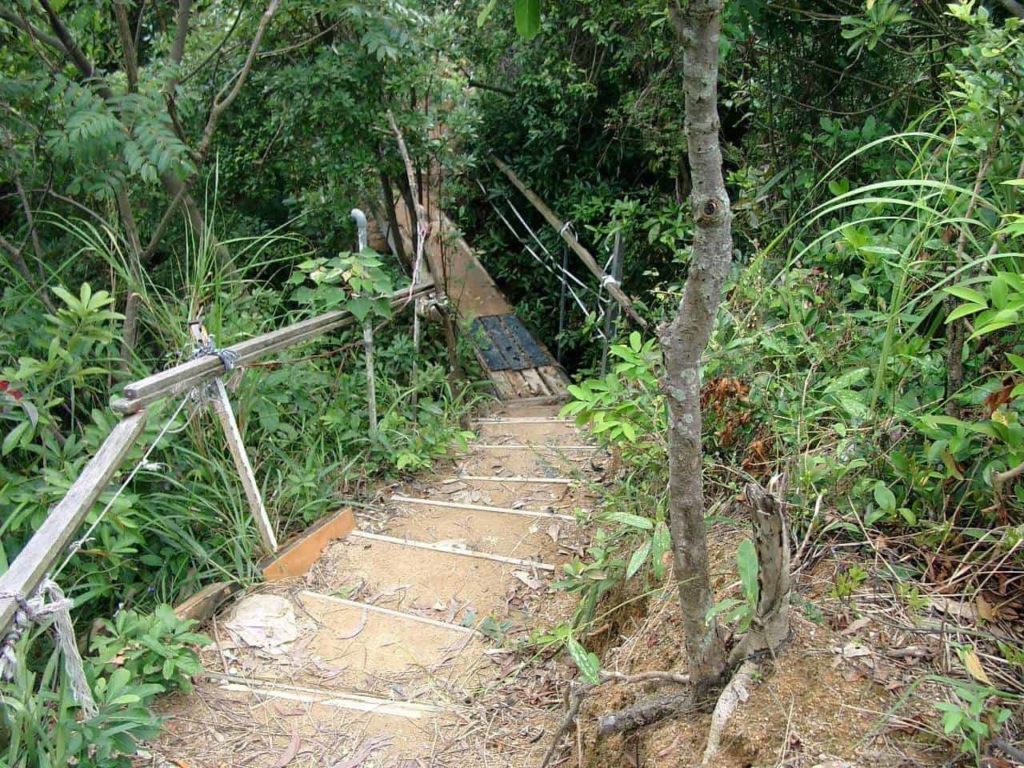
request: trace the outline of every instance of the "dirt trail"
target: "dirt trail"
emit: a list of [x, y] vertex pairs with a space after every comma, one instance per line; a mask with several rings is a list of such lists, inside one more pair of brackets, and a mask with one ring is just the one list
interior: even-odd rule
[[[202, 653], [206, 673], [192, 693], [163, 700], [167, 726], [160, 740], [150, 746], [154, 765], [205, 768], [246, 765], [261, 768], [337, 766], [366, 768], [440, 766], [515, 768], [537, 765], [559, 720], [560, 704], [549, 681], [527, 679], [516, 656], [491, 638], [521, 638], [541, 620], [568, 617], [572, 604], [550, 596], [547, 584], [580, 541], [574, 509], [591, 506], [585, 483], [603, 459], [574, 426], [557, 418], [557, 406], [509, 405], [476, 424], [479, 438], [449, 471], [396, 488], [381, 509], [360, 515], [356, 531], [331, 545], [303, 579], [257, 587], [221, 611], [204, 629], [216, 641]], [[255, 594], [277, 600], [294, 623], [295, 637], [276, 650], [249, 646], [230, 631], [236, 610]]]

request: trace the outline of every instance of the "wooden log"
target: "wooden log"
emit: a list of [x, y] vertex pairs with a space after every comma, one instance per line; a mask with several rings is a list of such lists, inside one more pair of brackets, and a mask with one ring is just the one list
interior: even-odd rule
[[492, 156], [492, 160], [517, 189], [522, 193], [579, 257], [592, 274], [596, 277], [631, 319], [645, 329], [649, 324], [635, 310], [630, 300], [621, 289], [602, 269], [586, 248], [570, 233], [562, 220], [530, 189], [521, 181], [511, 168], [497, 157]]
[[[118, 413], [133, 413], [160, 399], [187, 391], [220, 375], [224, 369], [221, 361], [216, 355], [209, 355], [183, 363], [125, 386], [123, 398], [114, 400], [110, 405]], [[297, 345], [335, 330], [358, 323], [350, 312], [338, 310], [320, 315], [233, 345], [226, 349], [235, 355], [236, 366], [243, 366], [265, 356]], [[410, 298], [410, 288], [405, 288], [392, 294], [390, 303], [393, 308], [403, 306]], [[432, 281], [416, 286], [411, 293], [412, 300], [429, 294], [433, 289]]]
[[[0, 576], [0, 593], [30, 597], [67, 547], [81, 523], [106, 488], [145, 425], [146, 413], [142, 411], [119, 422], [68, 490], [62, 499], [48, 514], [46, 518], [11, 564], [9, 569]], [[0, 598], [0, 634], [6, 632], [16, 612], [17, 602], [12, 598]]]
[[194, 620], [201, 623], [213, 616], [221, 605], [229, 598], [240, 590], [240, 585], [224, 582], [216, 582], [205, 587], [191, 596], [174, 608], [175, 615], [181, 620]]

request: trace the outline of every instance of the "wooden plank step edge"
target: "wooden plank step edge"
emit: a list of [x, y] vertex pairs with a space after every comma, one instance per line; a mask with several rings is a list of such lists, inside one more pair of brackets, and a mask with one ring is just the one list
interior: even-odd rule
[[348, 539], [362, 539], [433, 551], [459, 556], [471, 557], [550, 572], [555, 571], [555, 565], [525, 560], [473, 550], [463, 549], [446, 545], [365, 532], [356, 530], [349, 535]]
[[600, 446], [582, 445], [558, 445], [536, 444], [494, 444], [472, 443], [470, 447], [488, 450], [531, 450], [538, 451], [542, 450], [555, 451], [567, 451], [571, 450], [582, 451], [599, 451], [603, 450]]
[[576, 423], [572, 420], [555, 417], [483, 417], [472, 420], [474, 424], [486, 425], [503, 424], [556, 424], [573, 425]]
[[578, 483], [580, 481], [574, 479], [566, 478], [527, 477], [523, 476], [492, 476], [470, 475], [460, 475], [442, 480], [442, 483], [454, 481], [494, 482], [499, 483], [521, 483], [571, 485]]
[[515, 515], [534, 518], [553, 519], [569, 522], [575, 522], [576, 518], [570, 515], [531, 510], [456, 502], [438, 501], [427, 499], [393, 495], [389, 500], [396, 503], [438, 507]]
[[202, 676], [212, 682], [219, 683], [219, 687], [224, 690], [251, 694], [372, 714], [402, 717], [409, 719], [419, 719], [425, 716], [444, 714], [448, 710], [439, 706], [415, 702], [390, 700], [352, 692], [321, 689], [292, 685], [278, 681], [259, 678], [248, 678], [213, 672], [204, 672]]
[[474, 628], [433, 619], [416, 614], [409, 613], [326, 594], [305, 590], [298, 592], [300, 598], [305, 597], [332, 603], [404, 620], [408, 620], [466, 634], [481, 635], [479, 631]]

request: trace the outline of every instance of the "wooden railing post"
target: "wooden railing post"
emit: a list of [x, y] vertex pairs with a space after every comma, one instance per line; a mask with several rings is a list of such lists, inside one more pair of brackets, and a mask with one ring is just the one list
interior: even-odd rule
[[212, 403], [224, 431], [228, 446], [241, 480], [251, 512], [256, 523], [264, 548], [269, 555], [278, 550], [278, 543], [268, 515], [232, 409], [226, 388], [222, 379], [217, 377], [213, 383], [215, 394]]
[[[262, 542], [267, 554], [275, 553], [279, 545], [272, 527], [250, 462], [237, 423], [223, 379], [219, 375], [209, 384], [212, 392], [211, 402], [220, 422], [231, 454]], [[223, 366], [228, 367], [234, 363], [233, 359], [228, 353], [214, 351], [212, 339], [199, 319], [189, 323], [189, 330], [200, 351], [211, 352], [218, 355]]]

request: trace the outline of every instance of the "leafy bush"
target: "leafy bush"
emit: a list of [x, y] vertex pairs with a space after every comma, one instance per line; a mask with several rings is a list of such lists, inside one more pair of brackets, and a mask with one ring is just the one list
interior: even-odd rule
[[130, 609], [118, 612], [112, 620], [101, 620], [102, 632], [92, 637], [91, 650], [97, 655], [91, 660], [102, 673], [110, 674], [119, 669], [127, 670], [135, 682], [156, 683], [166, 690], [180, 689], [188, 693], [192, 688], [191, 677], [201, 672], [201, 666], [193, 646], [209, 644], [210, 638], [191, 630], [199, 622], [179, 619], [171, 606], [165, 604], [157, 607], [152, 614], [144, 615]]

